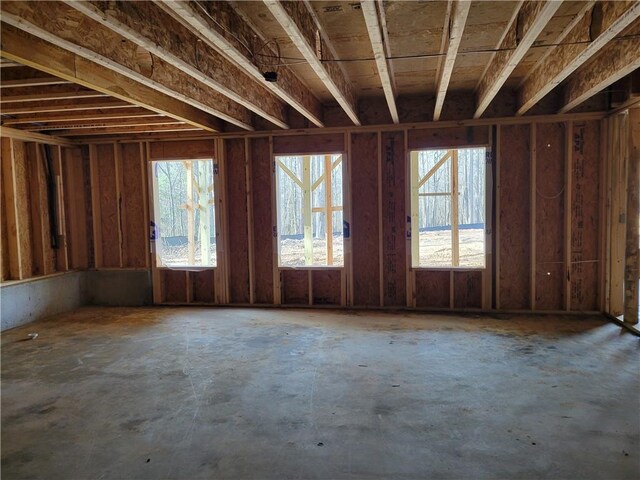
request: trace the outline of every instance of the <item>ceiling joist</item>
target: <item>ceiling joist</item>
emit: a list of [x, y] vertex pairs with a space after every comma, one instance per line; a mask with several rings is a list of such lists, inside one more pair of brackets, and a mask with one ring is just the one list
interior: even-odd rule
[[455, 63], [459, 46], [461, 41], [469, 11], [471, 5], [471, 1], [463, 0], [453, 2], [452, 8], [447, 50], [444, 61], [439, 73], [435, 107], [433, 119], [436, 121], [440, 120], [442, 110], [448, 87]]
[[67, 81], [56, 77], [50, 76], [45, 77], [39, 77], [19, 79], [9, 80], [3, 80], [0, 83], [0, 88], [4, 89], [13, 88], [32, 87], [37, 86], [39, 87], [56, 85], [69, 84], [71, 83]]
[[38, 101], [47, 101], [71, 99], [106, 97], [109, 95], [96, 91], [83, 88], [71, 84], [69, 85], [58, 85], [42, 87], [29, 87], [13, 88], [10, 90], [3, 89], [0, 98], [0, 103], [4, 104], [21, 102]]
[[99, 127], [88, 129], [72, 129], [56, 131], [56, 135], [62, 137], [73, 137], [93, 135], [101, 135], [120, 134], [127, 135], [140, 133], [159, 132], [187, 132], [202, 131], [189, 125], [157, 125], [155, 126], [142, 126], [112, 127]]
[[253, 130], [250, 111], [217, 92], [210, 89], [175, 66], [148, 52], [74, 9], [59, 2], [3, 2], [0, 5], [2, 12], [2, 21], [119, 74], [207, 113], [227, 121], [247, 130]]
[[[57, 105], [41, 105], [36, 102], [32, 105], [3, 109], [3, 114], [19, 114], [103, 108], [120, 108], [132, 104], [146, 108], [212, 132], [221, 131], [221, 123], [214, 117], [194, 107], [132, 80], [111, 70], [43, 40], [23, 32], [12, 26], [2, 24], [1, 54], [23, 64], [112, 96], [123, 101], [114, 100], [97, 102], [92, 98], [88, 104], [76, 99], [59, 101]], [[2, 8], [8, 3], [3, 1]]]
[[[280, 66], [277, 71], [278, 77], [277, 82], [265, 82], [263, 69], [259, 67], [256, 56], [261, 54], [276, 55], [268, 46], [268, 42], [262, 42], [258, 33], [226, 2], [205, 2], [163, 0], [159, 5], [208, 44], [220, 52], [270, 90], [318, 127], [323, 127], [322, 114], [322, 105], [306, 85], [299, 80], [287, 66]], [[257, 38], [260, 44], [246, 44], [238, 39], [248, 42]]]
[[355, 94], [349, 81], [341, 69], [324, 38], [321, 29], [308, 9], [306, 2], [298, 1], [263, 0], [265, 4], [313, 70], [356, 126], [361, 124], [357, 114], [357, 103]]
[[484, 112], [516, 67], [525, 56], [536, 39], [561, 5], [562, 1], [550, 0], [544, 2], [528, 0], [521, 5], [520, 9], [509, 26], [479, 85], [477, 97], [477, 103], [474, 118], [479, 118]]
[[150, 2], [81, 2], [64, 0], [67, 4], [120, 35], [143, 48], [222, 95], [282, 128], [289, 128], [285, 106], [278, 98], [263, 85], [265, 81], [259, 83], [216, 51], [203, 45], [200, 38], [157, 6]]
[[135, 108], [122, 108], [104, 109], [85, 111], [77, 111], [48, 113], [44, 112], [37, 115], [21, 116], [17, 118], [10, 118], [1, 120], [3, 125], [14, 125], [29, 124], [39, 122], [46, 122], [50, 123], [79, 121], [92, 120], [118, 119], [137, 118], [150, 118], [162, 116], [159, 114], [148, 110], [133, 106]]
[[[399, 123], [399, 116], [396, 102], [396, 98], [394, 84], [386, 54], [384, 42], [376, 4], [375, 0], [366, 0], [360, 2], [375, 59], [378, 72], [383, 89], [384, 94], [390, 111], [393, 123]], [[381, 4], [379, 8], [384, 8]]]
[[614, 40], [601, 50], [599, 54], [589, 62], [578, 69], [570, 78], [564, 87], [564, 105], [558, 113], [568, 112], [597, 93], [616, 82], [640, 67], [640, 38], [635, 37], [622, 40]]
[[640, 1], [604, 1], [595, 3], [590, 14], [583, 17], [566, 36], [562, 45], [557, 47], [546, 59], [533, 70], [518, 92], [518, 106], [517, 115], [523, 115], [552, 90], [602, 49], [609, 42], [640, 16]]
[[147, 126], [160, 125], [185, 125], [183, 122], [165, 117], [158, 117], [156, 118], [151, 117], [147, 118], [122, 119], [100, 120], [88, 120], [57, 123], [53, 123], [30, 125], [22, 128], [28, 131], [49, 131], [71, 129], [79, 129], [105, 127]]

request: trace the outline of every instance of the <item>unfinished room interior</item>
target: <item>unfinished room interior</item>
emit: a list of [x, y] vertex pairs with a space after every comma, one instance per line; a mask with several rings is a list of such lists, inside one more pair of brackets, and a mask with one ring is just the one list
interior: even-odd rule
[[351, 0], [347, 1], [60, 1], [2, 1], [0, 5], [1, 223], [1, 471], [3, 479], [640, 479], [640, 332], [638, 321], [640, 182], [640, 1]]

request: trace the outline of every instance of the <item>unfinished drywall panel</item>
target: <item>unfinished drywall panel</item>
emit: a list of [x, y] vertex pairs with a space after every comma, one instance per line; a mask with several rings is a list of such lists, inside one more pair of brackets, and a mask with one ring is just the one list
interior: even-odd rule
[[88, 179], [87, 171], [88, 161], [83, 154], [83, 148], [63, 148], [63, 174], [65, 189], [65, 209], [67, 213], [66, 224], [66, 232], [69, 251], [69, 266], [73, 269], [83, 269], [89, 267], [89, 234], [90, 230], [87, 226], [87, 216], [86, 205], [90, 203], [90, 198], [85, 189], [85, 183]]
[[465, 309], [478, 309], [482, 307], [482, 271], [478, 270], [472, 271], [453, 271], [454, 300], [454, 308]]
[[315, 305], [333, 305], [338, 306], [341, 302], [342, 280], [342, 270], [319, 269], [311, 271], [313, 303]]
[[195, 303], [206, 303], [210, 304], [215, 303], [215, 269], [205, 269], [207, 270], [189, 272], [189, 280], [191, 283], [191, 288], [192, 298], [189, 300]]
[[105, 144], [92, 146], [91, 170], [92, 180], [93, 212], [95, 243], [96, 267], [116, 268], [121, 266], [120, 249], [120, 222], [116, 165], [113, 144]]
[[412, 150], [419, 149], [424, 149], [479, 146], [489, 145], [490, 141], [490, 128], [487, 126], [462, 126], [464, 127], [442, 128], [422, 128], [410, 129], [407, 131], [408, 139], [408, 148]]
[[535, 166], [536, 170], [534, 190], [535, 206], [535, 310], [562, 310], [564, 306], [564, 288], [565, 282], [564, 267], [565, 163], [565, 123], [541, 123], [536, 125], [536, 157]]
[[600, 211], [599, 207], [600, 191], [600, 121], [573, 123], [573, 133], [571, 167], [571, 271], [570, 275], [571, 287], [571, 295], [570, 310], [597, 311], [599, 303], [599, 282], [600, 250], [599, 241]]
[[383, 301], [385, 306], [406, 306], [406, 218], [405, 211], [406, 181], [405, 177], [406, 173], [405, 164], [406, 154], [404, 146], [404, 131], [382, 133], [382, 235], [383, 289]]
[[281, 279], [282, 303], [286, 305], [309, 305], [309, 271], [300, 269], [281, 269]]
[[194, 140], [158, 141], [150, 143], [150, 152], [149, 156], [150, 160], [174, 160], [197, 159], [212, 159], [216, 157], [215, 146], [215, 141], [207, 139], [205, 140]]
[[498, 309], [530, 309], [530, 303], [530, 169], [530, 124], [520, 125], [500, 125], [499, 130], [499, 150], [500, 154], [499, 165], [499, 185], [498, 190], [500, 210], [497, 214], [499, 218], [499, 272], [499, 298]]
[[271, 188], [272, 175], [269, 137], [252, 138], [250, 155], [251, 171], [251, 196], [253, 212], [253, 224], [254, 250], [253, 254], [254, 282], [254, 295], [255, 303], [273, 304], [273, 226]]
[[162, 288], [162, 303], [188, 303], [189, 297], [187, 287], [188, 271], [180, 270], [160, 269], [160, 276]]
[[273, 137], [273, 153], [279, 155], [292, 154], [335, 153], [344, 151], [344, 135], [341, 133], [327, 133], [329, 134], [295, 135], [277, 136]]
[[250, 303], [249, 272], [249, 250], [248, 227], [245, 149], [245, 139], [230, 139], [224, 141], [226, 184], [226, 193], [228, 209], [228, 229], [227, 233], [229, 266], [228, 268], [230, 303]]
[[450, 308], [450, 289], [451, 285], [450, 278], [451, 273], [449, 271], [431, 270], [414, 270], [415, 284], [414, 294], [416, 307], [421, 308]]
[[378, 137], [378, 133], [352, 133], [351, 138], [351, 201], [352, 221], [351, 225], [353, 290], [352, 294], [353, 304], [357, 306], [380, 306], [380, 253], [379, 192], [378, 186], [379, 178]]
[[123, 267], [138, 268], [146, 267], [148, 263], [148, 253], [147, 242], [148, 228], [145, 215], [146, 203], [144, 187], [147, 183], [146, 170], [143, 166], [140, 143], [115, 144], [115, 148], [120, 149], [118, 157], [120, 162], [118, 170], [121, 174], [120, 179], [121, 185], [120, 200], [122, 207], [121, 211], [122, 239], [122, 253]]

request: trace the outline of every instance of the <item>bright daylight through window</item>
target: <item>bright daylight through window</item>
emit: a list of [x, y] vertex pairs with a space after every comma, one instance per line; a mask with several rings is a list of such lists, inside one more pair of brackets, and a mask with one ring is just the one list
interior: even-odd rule
[[213, 160], [177, 160], [175, 161], [153, 161], [153, 180], [156, 254], [158, 267], [216, 267], [216, 248], [214, 166]]
[[324, 154], [304, 156], [276, 156], [276, 184], [278, 216], [278, 241], [279, 265], [286, 267], [315, 266], [342, 266], [344, 261], [343, 252], [343, 176], [342, 154]]
[[449, 150], [430, 150], [412, 151], [410, 160], [411, 176], [411, 254], [413, 267], [430, 267], [437, 268], [458, 267], [481, 268], [485, 267], [485, 174], [486, 148], [465, 148]]

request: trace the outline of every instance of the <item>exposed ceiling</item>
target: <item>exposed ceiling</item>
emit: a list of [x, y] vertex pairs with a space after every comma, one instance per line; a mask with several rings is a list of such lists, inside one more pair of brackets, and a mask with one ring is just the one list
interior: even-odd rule
[[[517, 91], [517, 114], [527, 113], [553, 89], [572, 102], [557, 106], [566, 111], [640, 67], [639, 2], [536, 1], [316, 1], [282, 2], [278, 0], [217, 2], [159, 0], [154, 2], [2, 2], [1, 125], [64, 136], [205, 130], [285, 128], [293, 126], [326, 126], [322, 111], [337, 104], [353, 124], [361, 124], [358, 99], [385, 98], [394, 121], [398, 121], [396, 99], [418, 96], [434, 98], [434, 120], [463, 92], [476, 101], [475, 117], [482, 116], [501, 90]], [[278, 70], [278, 83], [266, 83], [261, 76], [266, 69]]]

